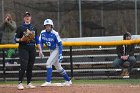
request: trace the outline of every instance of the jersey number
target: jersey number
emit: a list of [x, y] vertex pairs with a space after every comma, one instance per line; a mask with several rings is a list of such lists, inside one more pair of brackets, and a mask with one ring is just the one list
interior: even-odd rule
[[47, 46], [51, 46], [51, 43], [50, 42], [46, 42]]

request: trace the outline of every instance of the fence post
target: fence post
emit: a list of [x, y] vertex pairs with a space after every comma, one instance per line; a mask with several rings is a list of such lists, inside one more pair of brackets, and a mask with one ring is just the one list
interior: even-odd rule
[[71, 80], [73, 77], [73, 66], [72, 53], [72, 46], [70, 46], [70, 62], [71, 74]]
[[3, 55], [3, 80], [6, 81], [6, 75], [5, 70], [6, 72], [5, 61], [5, 51], [6, 50], [2, 49]]

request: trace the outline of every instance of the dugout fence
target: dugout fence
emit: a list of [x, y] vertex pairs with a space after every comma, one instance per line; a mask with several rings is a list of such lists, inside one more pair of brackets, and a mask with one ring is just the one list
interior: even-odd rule
[[[112, 65], [113, 60], [115, 59], [117, 55], [116, 54], [115, 46], [123, 43], [126, 44], [132, 44], [132, 43], [136, 44], [135, 50], [135, 54], [137, 61], [137, 63], [133, 69], [133, 72], [131, 76], [133, 78], [138, 78], [140, 77], [139, 73], [140, 67], [140, 49], [139, 42], [140, 42], [139, 38], [140, 36], [138, 35], [136, 35], [134, 40], [123, 41], [121, 36], [115, 36], [111, 39], [114, 41], [112, 41], [109, 39], [107, 39], [111, 37], [100, 37], [103, 39], [96, 38], [98, 37], [82, 38], [68, 38], [63, 39], [63, 47], [64, 45], [63, 53], [64, 59], [62, 63], [62, 65], [66, 70], [71, 77], [71, 78], [80, 79], [94, 79], [107, 78], [105, 79], [112, 78], [124, 78], [121, 76], [117, 74], [122, 70], [120, 69], [114, 68]], [[10, 45], [6, 44], [8, 45], [0, 45], [1, 50], [0, 65], [0, 80], [17, 80], [19, 67], [19, 60], [18, 55], [16, 55], [12, 58], [7, 58], [6, 55], [6, 48], [17, 48], [18, 45]], [[45, 65], [47, 59], [49, 55], [49, 51], [47, 50], [43, 50], [45, 57], [41, 59], [37, 55], [35, 65], [33, 71], [33, 79], [38, 79], [36, 80], [42, 79], [40, 80], [45, 79], [46, 66]], [[61, 75], [60, 76], [54, 68], [53, 69], [53, 78], [57, 79], [61, 79], [62, 78]], [[14, 62], [12, 63], [8, 63], [9, 60], [13, 60]], [[113, 38], [115, 38], [116, 40], [115, 42]], [[109, 42], [110, 44], [110, 46], [108, 46], [108, 44]], [[82, 40], [83, 42], [79, 42], [77, 41], [81, 41]], [[101, 40], [102, 40], [102, 42], [98, 42]], [[87, 42], [83, 43], [85, 40]], [[110, 43], [114, 43], [114, 45], [113, 45]], [[18, 54], [18, 51], [15, 53]], [[102, 45], [102, 46], [99, 45], [103, 44]], [[105, 38], [106, 38], [106, 42], [105, 39]], [[74, 39], [75, 41], [72, 40]]]

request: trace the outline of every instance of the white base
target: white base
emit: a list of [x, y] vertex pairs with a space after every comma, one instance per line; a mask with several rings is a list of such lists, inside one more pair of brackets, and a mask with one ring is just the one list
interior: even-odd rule
[[51, 84], [47, 86], [64, 86], [64, 84], [62, 83], [51, 83]]

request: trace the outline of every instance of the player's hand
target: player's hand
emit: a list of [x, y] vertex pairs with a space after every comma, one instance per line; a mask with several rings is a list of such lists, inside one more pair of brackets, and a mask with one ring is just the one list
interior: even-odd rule
[[60, 63], [62, 62], [63, 58], [62, 54], [59, 54], [59, 58], [58, 59]]
[[26, 40], [27, 42], [27, 38], [23, 35], [21, 39], [20, 40], [25, 42]]
[[43, 58], [44, 56], [43, 52], [41, 51], [39, 51], [39, 57]]
[[9, 17], [6, 17], [4, 21], [6, 22], [4, 23], [9, 23], [10, 20]]

